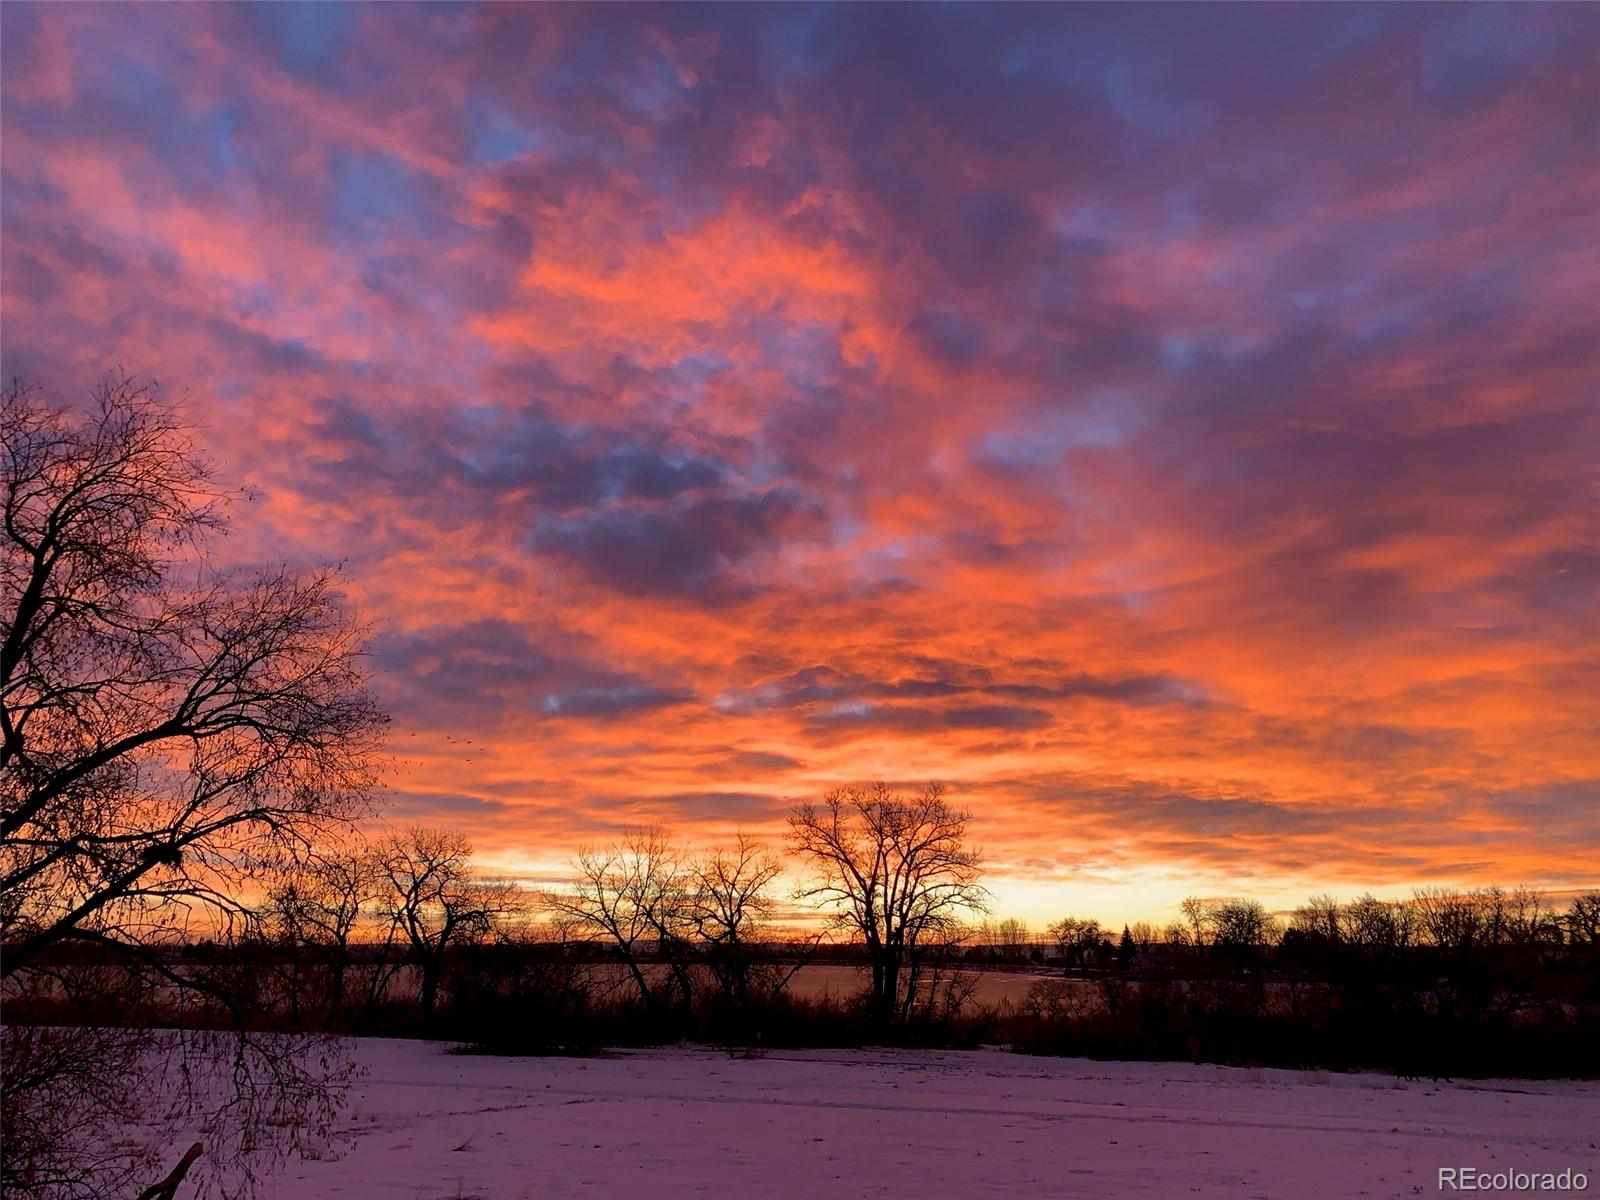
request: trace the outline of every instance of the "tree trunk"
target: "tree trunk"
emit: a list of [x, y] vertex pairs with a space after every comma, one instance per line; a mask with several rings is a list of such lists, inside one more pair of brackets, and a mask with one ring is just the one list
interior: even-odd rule
[[162, 1180], [152, 1185], [139, 1194], [138, 1200], [174, 1200], [177, 1189], [195, 1160], [202, 1155], [202, 1143], [194, 1143], [169, 1175]]
[[421, 987], [421, 1003], [424, 1014], [431, 1018], [434, 1012], [436, 1002], [439, 978], [439, 964], [431, 959], [423, 959], [419, 965], [422, 974]]
[[655, 999], [648, 982], [635, 958], [630, 952], [625, 955], [625, 961], [641, 997], [642, 1002], [647, 1010], [653, 1010], [655, 1006]]
[[329, 1009], [330, 1018], [336, 1016], [342, 1008], [344, 1002], [346, 973], [348, 964], [348, 953], [340, 948], [330, 968]]
[[894, 1022], [898, 996], [899, 972], [899, 963], [891, 957], [886, 957], [882, 965], [881, 980], [881, 990], [877, 998], [877, 1018], [880, 1025], [887, 1026]]
[[685, 1008], [692, 1007], [693, 988], [677, 946], [674, 946], [664, 950], [672, 976], [676, 984]]

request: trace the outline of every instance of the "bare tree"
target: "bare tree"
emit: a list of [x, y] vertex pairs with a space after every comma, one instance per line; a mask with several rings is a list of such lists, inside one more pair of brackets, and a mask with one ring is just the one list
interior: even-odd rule
[[1485, 889], [1483, 893], [1490, 911], [1490, 937], [1495, 944], [1522, 947], [1547, 946], [1561, 942], [1561, 922], [1542, 894], [1526, 885], [1504, 890], [1497, 888]]
[[718, 849], [697, 865], [689, 916], [704, 959], [727, 1004], [739, 1011], [751, 1007], [756, 973], [763, 963], [758, 940], [760, 927], [773, 911], [774, 901], [769, 889], [782, 872], [782, 864], [755, 840], [741, 833], [732, 849]]
[[1592, 892], [1574, 897], [1569, 908], [1562, 921], [1568, 942], [1573, 945], [1591, 946], [1600, 944], [1600, 892]]
[[584, 850], [575, 861], [576, 876], [570, 889], [547, 892], [543, 900], [548, 908], [569, 919], [586, 935], [609, 943], [622, 960], [641, 1000], [648, 1009], [660, 1006], [661, 998], [644, 971], [642, 956], [652, 941], [666, 964], [674, 991], [683, 1004], [692, 1003], [693, 991], [685, 950], [694, 925], [696, 878], [663, 830], [653, 829], [633, 833], [621, 843], [601, 851]]
[[1213, 930], [1212, 946], [1221, 951], [1256, 951], [1275, 943], [1279, 933], [1278, 923], [1259, 901], [1246, 898], [1232, 898], [1214, 902], [1211, 907], [1210, 920]]
[[933, 782], [913, 796], [900, 795], [881, 782], [866, 788], [850, 787], [829, 791], [821, 806], [804, 803], [790, 815], [791, 844], [816, 870], [816, 877], [798, 893], [831, 913], [837, 925], [863, 938], [871, 970], [870, 1012], [879, 1023], [889, 1024], [896, 1016], [905, 964], [921, 940], [964, 914], [987, 910], [987, 893], [980, 883], [980, 854], [967, 844], [968, 814], [952, 809], [944, 799], [944, 786]]
[[1168, 940], [1197, 949], [1203, 949], [1211, 945], [1215, 936], [1215, 902], [1198, 897], [1191, 896], [1184, 899], [1180, 904], [1180, 921], [1168, 929]]
[[1366, 893], [1343, 907], [1340, 920], [1342, 940], [1360, 949], [1368, 951], [1392, 951], [1406, 949], [1414, 943], [1416, 936], [1416, 908], [1406, 903], [1381, 900]]
[[1160, 941], [1160, 932], [1151, 922], [1141, 921], [1134, 922], [1128, 927], [1132, 938], [1138, 950], [1142, 952]]
[[1290, 928], [1299, 934], [1333, 944], [1340, 943], [1343, 939], [1344, 928], [1343, 909], [1335, 897], [1325, 894], [1311, 897], [1305, 905], [1299, 907], [1291, 914]]
[[1099, 949], [1107, 936], [1098, 921], [1092, 918], [1078, 918], [1069, 916], [1052, 923], [1047, 927], [1047, 931], [1058, 952], [1065, 972], [1070, 973], [1074, 967], [1088, 967], [1091, 958]]
[[1028, 926], [1020, 918], [1010, 917], [997, 921], [983, 920], [970, 935], [976, 945], [989, 947], [1000, 959], [1009, 962], [1021, 961], [1027, 956], [1030, 937]]
[[898, 1016], [902, 1023], [918, 1018], [925, 1022], [941, 1022], [953, 1019], [976, 993], [981, 975], [963, 964], [962, 948], [972, 937], [972, 928], [952, 915], [933, 919], [908, 948], [901, 983]]
[[1427, 943], [1446, 955], [1459, 957], [1467, 954], [1485, 938], [1484, 911], [1477, 898], [1470, 893], [1441, 887], [1426, 887], [1413, 890], [1412, 905], [1417, 915], [1419, 930]]
[[[110, 1049], [87, 1061], [71, 1043], [20, 1025], [47, 1007], [20, 1004], [17, 997], [69, 994], [87, 1028], [113, 1039], [127, 1009], [114, 1003], [126, 988], [150, 988], [169, 1009], [195, 1000], [211, 1007], [206, 1021], [239, 1021], [232, 1047], [206, 1042], [233, 1094], [211, 1098], [236, 1117], [260, 1117], [263, 1103], [329, 1101], [338, 1073], [319, 1071], [317, 1046], [291, 1041], [257, 1053], [237, 997], [175, 965], [160, 949], [188, 929], [223, 939], [252, 919], [247, 883], [265, 864], [297, 857], [312, 839], [366, 811], [384, 716], [364, 688], [362, 633], [341, 605], [335, 572], [277, 569], [246, 575], [216, 570], [204, 553], [208, 539], [225, 528], [229, 507], [189, 429], [149, 386], [112, 376], [82, 409], [52, 401], [40, 389], [13, 382], [0, 396], [0, 870], [0, 971], [7, 983], [7, 1171], [34, 1169], [11, 1154], [12, 1145], [44, 1146], [36, 1163], [89, 1161], [92, 1128], [49, 1123], [56, 1092], [95, 1061], [112, 1071], [123, 1058]], [[109, 1176], [86, 1168], [82, 1178], [53, 1178], [55, 1192], [94, 1195]], [[279, 1133], [259, 1127], [237, 1141], [265, 1152], [283, 1143]], [[89, 952], [108, 966], [68, 970], [70, 958]], [[27, 1073], [13, 1081], [11, 1065], [26, 1058]], [[158, 1092], [147, 1073], [137, 1095]], [[106, 1088], [78, 1088], [81, 1095], [110, 1095]], [[207, 1165], [227, 1159], [208, 1145]]]
[[199, 905], [226, 919], [243, 917], [236, 882], [262, 855], [294, 853], [315, 828], [364, 809], [382, 715], [363, 688], [360, 632], [340, 608], [333, 572], [274, 571], [246, 579], [216, 575], [188, 550], [223, 523], [223, 508], [189, 434], [148, 389], [120, 379], [103, 385], [90, 411], [77, 417], [26, 386], [11, 385], [0, 405], [4, 522], [0, 593], [6, 624], [0, 662], [0, 908], [6, 950], [2, 974], [9, 977], [67, 938], [129, 937]]
[[[323, 1001], [330, 1019], [335, 1018], [344, 1004], [347, 978], [352, 956], [352, 941], [363, 918], [373, 916], [383, 896], [381, 889], [386, 880], [373, 853], [363, 844], [353, 839], [345, 843], [316, 849], [303, 861], [285, 865], [267, 894], [266, 919], [272, 937], [298, 951], [317, 952], [328, 975]], [[293, 965], [299, 969], [299, 953]]]
[[376, 851], [377, 868], [387, 884], [379, 904], [393, 931], [403, 938], [417, 964], [420, 977], [420, 1003], [426, 1016], [435, 1012], [439, 986], [448, 954], [454, 947], [486, 937], [515, 908], [516, 896], [510, 885], [476, 879], [470, 870], [471, 845], [458, 832], [414, 826], [404, 833], [390, 837]]
[[[169, 1002], [167, 981], [123, 972], [107, 987], [104, 966], [56, 965], [21, 973], [8, 980], [5, 1070], [0, 1086], [5, 1152], [0, 1158], [0, 1188], [5, 1194], [59, 1200], [129, 1196], [174, 1159], [174, 1137], [201, 1135], [211, 1185], [226, 1178], [225, 1195], [247, 1197], [265, 1171], [299, 1149], [324, 1148], [354, 1064], [330, 1055], [326, 1037], [199, 1027], [209, 1018], [230, 1017], [214, 1004], [188, 1015], [187, 1027], [155, 1029], [116, 1023], [119, 1014]], [[196, 989], [184, 989], [186, 998], [198, 999]]]

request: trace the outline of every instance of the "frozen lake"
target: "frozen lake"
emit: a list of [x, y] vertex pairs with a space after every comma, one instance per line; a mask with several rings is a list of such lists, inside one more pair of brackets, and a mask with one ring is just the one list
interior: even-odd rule
[[598, 1059], [463, 1057], [437, 1044], [373, 1039], [358, 1044], [367, 1072], [339, 1129], [342, 1141], [318, 1161], [291, 1163], [275, 1182], [277, 1198], [366, 1197], [394, 1200], [542, 1200], [547, 1197], [794, 1197], [1214, 1197], [1226, 1200], [1435, 1196], [1440, 1166], [1588, 1172], [1590, 1192], [1600, 1190], [1600, 1083], [1406, 1083], [1387, 1076], [1030, 1058], [998, 1051], [778, 1051], [750, 1061], [699, 1048], [620, 1052]]

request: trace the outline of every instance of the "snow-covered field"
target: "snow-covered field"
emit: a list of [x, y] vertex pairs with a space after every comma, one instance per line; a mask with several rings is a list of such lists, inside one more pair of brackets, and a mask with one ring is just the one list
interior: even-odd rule
[[280, 1198], [359, 1197], [394, 1200], [606, 1198], [1123, 1197], [1331, 1198], [1437, 1196], [1439, 1166], [1588, 1172], [1590, 1192], [1600, 1192], [1600, 1083], [1405, 1083], [1385, 1076], [1028, 1058], [1003, 1052], [783, 1051], [750, 1060], [702, 1049], [620, 1052], [594, 1059], [452, 1056], [439, 1044], [369, 1039], [358, 1045], [367, 1073], [341, 1128], [343, 1145], [320, 1160], [291, 1164], [276, 1181]]

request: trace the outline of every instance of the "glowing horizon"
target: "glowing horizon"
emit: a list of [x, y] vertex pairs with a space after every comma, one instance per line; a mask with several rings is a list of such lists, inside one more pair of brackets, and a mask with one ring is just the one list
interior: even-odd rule
[[987, 853], [998, 915], [1166, 921], [1182, 896], [1247, 894], [1284, 909], [1319, 891], [1397, 895], [1418, 884], [1528, 884], [1562, 895], [1600, 882], [1600, 238], [1600, 13], [1582, 6], [678, 7], [3, 6], [3, 367], [73, 397], [114, 364], [188, 394], [225, 478], [255, 488], [226, 546], [237, 562], [345, 560], [351, 595], [374, 630], [375, 685], [395, 717], [387, 819], [461, 827], [487, 869], [553, 877], [577, 847], [655, 823], [698, 845], [747, 829], [779, 846], [788, 807], [843, 782], [943, 780]]

